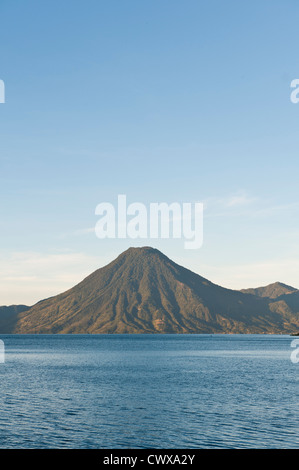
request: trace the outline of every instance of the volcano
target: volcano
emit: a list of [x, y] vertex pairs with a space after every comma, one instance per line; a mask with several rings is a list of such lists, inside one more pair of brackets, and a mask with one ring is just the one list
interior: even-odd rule
[[5, 327], [5, 332], [20, 334], [67, 334], [182, 333], [293, 333], [299, 331], [299, 299], [297, 290], [275, 298], [258, 295], [253, 292], [238, 291], [224, 288], [177, 264], [156, 249], [149, 247], [129, 248], [108, 265], [95, 271], [74, 287], [61, 294], [41, 301], [25, 311], [17, 313], [7, 327], [0, 321], [0, 330]]

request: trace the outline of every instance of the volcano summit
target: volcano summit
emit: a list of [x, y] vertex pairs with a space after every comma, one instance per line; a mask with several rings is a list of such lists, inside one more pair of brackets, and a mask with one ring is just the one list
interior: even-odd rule
[[177, 264], [156, 249], [148, 247], [129, 248], [108, 265], [95, 271], [74, 287], [61, 294], [41, 301], [25, 311], [20, 312], [14, 308], [12, 315], [0, 321], [0, 333], [45, 334], [64, 333], [62, 334], [137, 333], [293, 333], [299, 331], [299, 290], [292, 288], [281, 291], [283, 295], [272, 297], [257, 295], [254, 289], [243, 292], [224, 288]]

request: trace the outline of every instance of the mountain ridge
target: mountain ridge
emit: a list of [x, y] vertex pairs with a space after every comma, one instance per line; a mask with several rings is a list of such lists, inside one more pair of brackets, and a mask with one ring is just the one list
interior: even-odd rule
[[281, 282], [277, 281], [277, 282], [269, 284], [270, 285], [255, 288], [241, 289], [241, 292], [256, 295], [260, 297], [266, 297], [270, 298], [275, 299], [284, 295], [296, 292], [298, 289], [292, 287]]
[[[22, 312], [18, 312], [5, 330], [18, 334], [42, 334], [61, 333], [65, 334], [140, 333], [293, 333], [299, 330], [299, 298], [296, 289], [289, 293], [284, 292], [281, 296], [274, 298], [247, 292], [224, 288], [177, 264], [157, 249], [149, 247], [132, 248], [131, 247], [105, 266], [94, 271], [75, 286], [60, 294], [41, 301]], [[0, 320], [0, 334], [4, 327]]]

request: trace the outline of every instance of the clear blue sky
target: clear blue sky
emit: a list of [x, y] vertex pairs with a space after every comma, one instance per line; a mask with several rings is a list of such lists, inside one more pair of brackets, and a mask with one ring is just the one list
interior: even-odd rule
[[[0, 104], [0, 234], [0, 304], [19, 303], [31, 304], [45, 297], [64, 291], [132, 245], [154, 245], [176, 261], [223, 286], [237, 288], [264, 285], [277, 280], [299, 287], [299, 192], [298, 188], [299, 106], [290, 102], [290, 82], [299, 76], [298, 30], [299, 3], [295, 0], [230, 0], [188, 1], [168, 0], [44, 0], [0, 0], [0, 77], [6, 85], [6, 104]], [[99, 240], [92, 231], [97, 219], [94, 213], [97, 204], [104, 201], [115, 202], [118, 194], [126, 194], [130, 202], [205, 202], [204, 243], [199, 251], [184, 250], [182, 241], [122, 240]]]

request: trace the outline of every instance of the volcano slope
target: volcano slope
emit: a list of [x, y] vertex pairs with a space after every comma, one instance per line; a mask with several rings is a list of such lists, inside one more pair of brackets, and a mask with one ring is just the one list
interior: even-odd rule
[[299, 330], [299, 307], [298, 291], [283, 296], [289, 299], [263, 297], [249, 293], [227, 289], [217, 285], [172, 261], [158, 250], [148, 247], [129, 248], [108, 265], [95, 271], [74, 287], [56, 296], [40, 301], [28, 310], [18, 313], [17, 317], [11, 325], [10, 333], [35, 334], [52, 334], [61, 333], [65, 334], [134, 333], [292, 333]]

